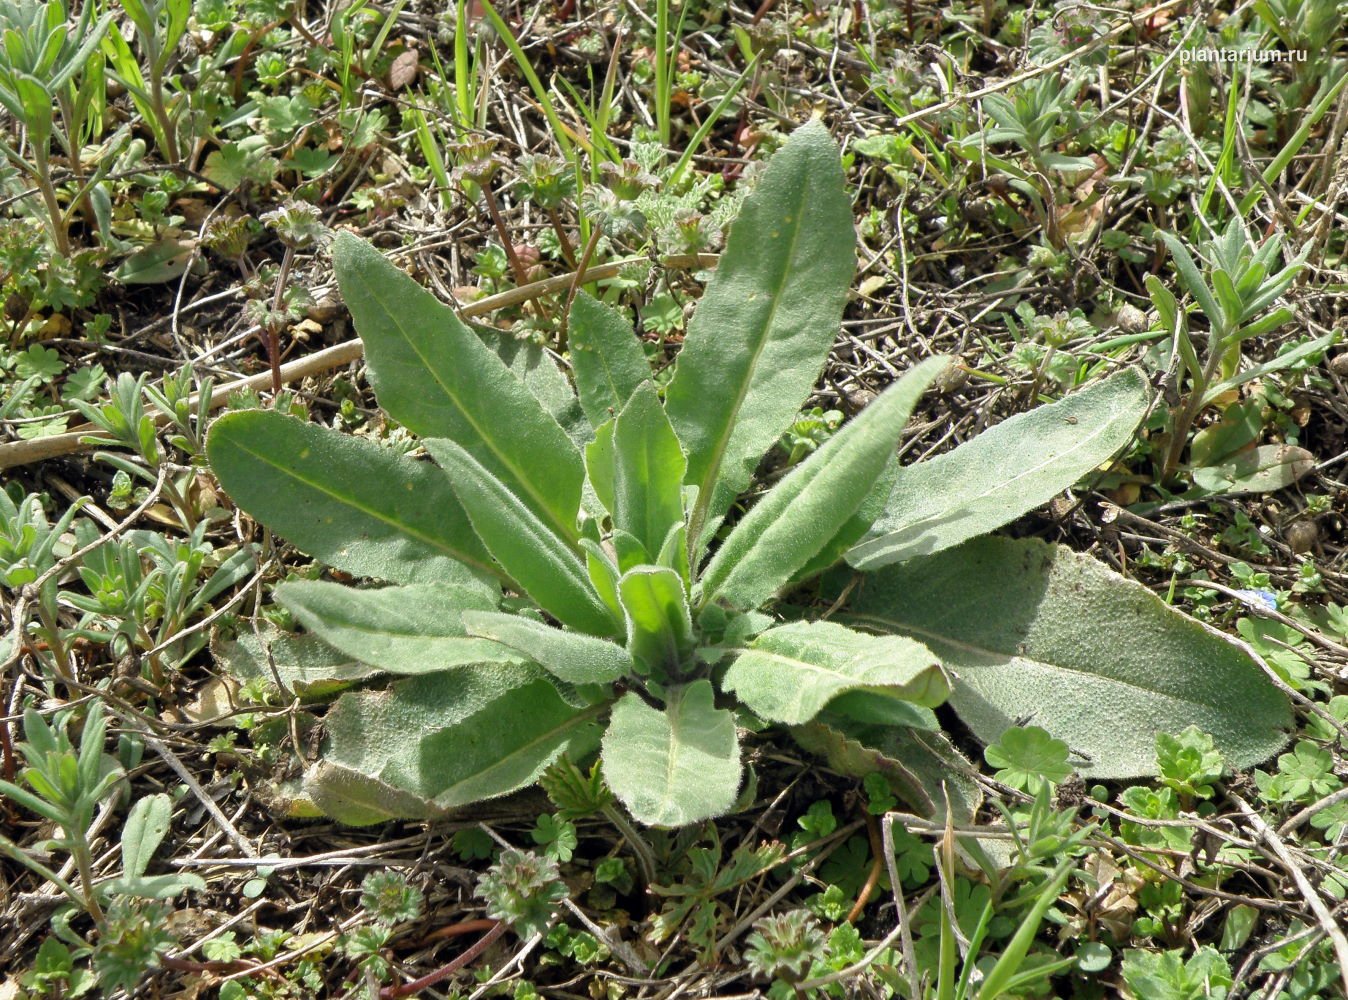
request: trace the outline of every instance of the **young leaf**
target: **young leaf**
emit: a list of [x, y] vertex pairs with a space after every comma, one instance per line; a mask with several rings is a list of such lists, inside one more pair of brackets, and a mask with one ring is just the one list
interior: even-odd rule
[[151, 859], [169, 830], [172, 807], [168, 794], [160, 793], [139, 799], [132, 807], [124, 824], [121, 841], [124, 876], [134, 878], [144, 875]]
[[490, 640], [467, 637], [461, 618], [463, 612], [494, 610], [495, 602], [470, 589], [442, 584], [360, 589], [322, 581], [290, 581], [276, 586], [275, 596], [307, 629], [341, 652], [388, 673], [409, 675], [432, 672], [466, 664], [520, 661], [524, 657]]
[[469, 612], [464, 615], [464, 624], [470, 634], [492, 640], [519, 651], [561, 680], [574, 684], [607, 684], [635, 673], [635, 663], [627, 650], [613, 642], [578, 633], [565, 631], [525, 617], [491, 612]]
[[706, 529], [716, 523], [750, 481], [757, 462], [791, 422], [814, 386], [838, 327], [855, 264], [855, 237], [837, 149], [822, 123], [814, 121], [798, 129], [771, 159], [757, 187], [745, 199], [713, 278], [692, 319], [665, 399], [669, 417], [690, 459], [685, 481], [699, 489], [689, 531], [689, 546], [700, 552]]
[[867, 576], [848, 621], [922, 641], [955, 675], [950, 704], [984, 743], [996, 742], [1013, 719], [1039, 726], [1082, 756], [1072, 763], [1084, 776], [1110, 778], [1155, 774], [1155, 736], [1195, 725], [1213, 736], [1217, 748], [1235, 768], [1261, 763], [1285, 743], [1292, 716], [1287, 699], [1266, 680], [1244, 647], [1165, 605], [1145, 587], [1123, 578], [1087, 556], [1032, 539], [982, 537], [938, 555], [921, 558]]
[[571, 361], [578, 394], [587, 417], [596, 429], [625, 406], [638, 386], [651, 377], [651, 369], [632, 327], [619, 313], [580, 291], [573, 302], [568, 325], [571, 349]]
[[445, 471], [476, 532], [496, 560], [537, 603], [564, 624], [593, 635], [615, 635], [617, 623], [589, 581], [587, 570], [574, 551], [464, 448], [449, 440], [428, 440], [423, 443]]
[[658, 675], [662, 672], [676, 673], [691, 652], [693, 645], [691, 617], [681, 576], [673, 569], [649, 566], [639, 566], [623, 574], [618, 584], [619, 599], [626, 615], [628, 650]]
[[863, 687], [878, 697], [896, 698], [930, 708], [942, 703], [951, 691], [936, 657], [919, 642], [895, 636], [878, 637], [861, 633], [831, 622], [797, 622], [766, 630], [730, 666], [722, 686], [761, 718], [797, 726], [815, 717], [833, 697]]
[[565, 749], [576, 759], [592, 751], [599, 740], [593, 720], [599, 709], [577, 710], [566, 702], [539, 668], [531, 665], [482, 665], [408, 678], [383, 691], [352, 692], [343, 696], [324, 720], [328, 738], [319, 761], [305, 776], [304, 789], [324, 812], [342, 822], [365, 825], [391, 818], [431, 818], [457, 806], [503, 795], [532, 783]]
[[671, 529], [683, 521], [682, 482], [686, 466], [685, 457], [652, 384], [645, 381], [633, 394], [614, 422], [613, 445], [614, 474], [612, 515], [614, 528], [629, 532], [644, 548], [647, 562], [654, 561]]
[[666, 710], [662, 712], [648, 705], [635, 693], [629, 692], [615, 705], [602, 744], [603, 774], [609, 786], [639, 822], [654, 826], [677, 827], [722, 815], [734, 805], [741, 779], [740, 757], [734, 717], [730, 711], [715, 708], [711, 682], [703, 679], [670, 691]]
[[214, 422], [207, 439], [207, 454], [213, 470], [230, 497], [245, 511], [308, 554], [346, 573], [399, 583], [466, 582], [473, 579], [466, 566], [485, 579], [504, 576], [474, 534], [460, 504], [440, 471], [363, 439], [345, 435], [270, 411], [250, 410], [226, 414]]
[[925, 462], [900, 468], [885, 511], [863, 541], [847, 552], [847, 561], [858, 569], [871, 569], [939, 551], [1003, 525], [1048, 500], [1093, 470], [1131, 440], [1149, 402], [1146, 382], [1138, 372], [1129, 368], [1053, 404], [1011, 417], [950, 452]]
[[744, 610], [759, 607], [834, 537], [865, 500], [885, 469], [915, 403], [928, 386], [949, 364], [949, 359], [937, 357], [918, 364], [794, 470], [751, 509], [716, 552], [701, 578], [701, 600], [724, 600]]
[[333, 259], [340, 288], [364, 343], [373, 386], [382, 408], [418, 436], [451, 438], [506, 484], [563, 539], [575, 541], [574, 521], [580, 505], [583, 468], [579, 451], [555, 419], [498, 356], [441, 303], [365, 241], [341, 232], [334, 243]]

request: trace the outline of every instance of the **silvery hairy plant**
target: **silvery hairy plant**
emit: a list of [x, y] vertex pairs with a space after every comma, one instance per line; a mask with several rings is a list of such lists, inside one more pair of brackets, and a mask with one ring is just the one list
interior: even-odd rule
[[[290, 581], [274, 590], [309, 635], [270, 637], [272, 659], [314, 682], [388, 674], [392, 682], [345, 691], [325, 716], [325, 745], [303, 780], [303, 793], [326, 814], [351, 823], [436, 815], [531, 785], [557, 757], [598, 758], [610, 789], [640, 823], [675, 827], [733, 810], [745, 781], [739, 729], [753, 719], [779, 725], [843, 769], [883, 771], [914, 806], [968, 818], [978, 803], [968, 766], [941, 732], [933, 709], [946, 701], [983, 741], [1028, 718], [1077, 750], [1083, 775], [1128, 777], [1153, 771], [1155, 734], [1196, 724], [1211, 733], [1232, 766], [1253, 765], [1282, 745], [1290, 707], [1244, 650], [1092, 560], [1057, 545], [987, 535], [1085, 476], [1129, 441], [1148, 400], [1142, 377], [1125, 369], [1056, 403], [1013, 417], [938, 459], [901, 467], [895, 445], [918, 399], [951, 361], [923, 360], [754, 501], [744, 501], [760, 461], [812, 394], [837, 330], [855, 267], [854, 229], [837, 149], [818, 122], [797, 129], [746, 197], [668, 380], [657, 380], [626, 318], [582, 294], [570, 313], [570, 379], [542, 350], [474, 331], [364, 241], [342, 234], [333, 245], [337, 277], [363, 341], [374, 391], [387, 415], [419, 437], [430, 462], [272, 411], [225, 414], [210, 430], [207, 455], [224, 488], [241, 508], [310, 555], [362, 582]], [[826, 569], [860, 570], [849, 605], [830, 619], [780, 599]], [[260, 655], [252, 636], [218, 646], [227, 667]]]

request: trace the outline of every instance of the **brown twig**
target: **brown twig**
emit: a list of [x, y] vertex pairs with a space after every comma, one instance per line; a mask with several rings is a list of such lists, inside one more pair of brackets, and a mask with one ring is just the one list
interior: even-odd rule
[[506, 926], [505, 922], [493, 921], [494, 926], [475, 943], [449, 963], [423, 977], [401, 985], [382, 988], [379, 993], [380, 1000], [394, 1000], [414, 994], [447, 978], [477, 958], [504, 933]]

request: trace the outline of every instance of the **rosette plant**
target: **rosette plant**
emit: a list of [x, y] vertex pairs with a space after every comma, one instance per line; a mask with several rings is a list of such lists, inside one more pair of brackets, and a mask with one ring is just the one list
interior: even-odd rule
[[[1281, 746], [1290, 708], [1245, 651], [1088, 558], [1039, 541], [984, 536], [1075, 482], [1127, 443], [1147, 404], [1144, 380], [1125, 369], [1056, 403], [1013, 417], [938, 459], [901, 467], [895, 447], [917, 399], [950, 362], [924, 359], [770, 488], [754, 488], [758, 465], [811, 395], [836, 334], [856, 263], [851, 212], [837, 150], [821, 123], [796, 130], [748, 193], [668, 379], [654, 373], [624, 317], [582, 294], [570, 313], [570, 377], [541, 350], [474, 331], [367, 243], [344, 233], [333, 244], [337, 279], [362, 339], [376, 398], [390, 417], [420, 437], [426, 460], [275, 412], [254, 409], [222, 415], [209, 433], [208, 458], [225, 489], [242, 509], [314, 558], [362, 582], [290, 581], [274, 592], [333, 662], [392, 677], [344, 692], [324, 717], [325, 744], [303, 779], [304, 793], [325, 813], [351, 823], [436, 815], [530, 785], [563, 752], [579, 762], [599, 756], [609, 788], [639, 822], [674, 827], [732, 811], [745, 786], [739, 730], [752, 721], [778, 724], [842, 768], [883, 770], [911, 803], [967, 817], [977, 803], [966, 765], [940, 731], [933, 708], [946, 701], [987, 742], [1026, 717], [1071, 745], [1085, 774], [1120, 777], [1154, 770], [1154, 735], [1199, 724], [1236, 767], [1256, 763]], [[832, 617], [781, 599], [827, 569], [863, 570], [850, 604]], [[276, 639], [280, 658], [299, 640]]]

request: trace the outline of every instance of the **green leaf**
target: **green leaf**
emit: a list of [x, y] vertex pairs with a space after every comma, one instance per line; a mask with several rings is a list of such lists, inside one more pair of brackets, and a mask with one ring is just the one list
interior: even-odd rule
[[593, 635], [614, 635], [617, 623], [591, 585], [586, 568], [576, 553], [499, 480], [470, 454], [453, 440], [425, 440], [425, 446], [442, 466], [480, 538], [497, 561], [533, 600], [564, 624]]
[[645, 381], [633, 394], [613, 424], [613, 504], [611, 508], [614, 528], [629, 532], [644, 548], [647, 562], [653, 561], [672, 528], [683, 521], [682, 482], [686, 466], [686, 459], [652, 384]]
[[744, 705], [764, 719], [794, 725], [814, 718], [832, 698], [862, 687], [880, 697], [896, 698], [930, 708], [942, 703], [951, 691], [935, 656], [919, 642], [894, 636], [878, 637], [861, 633], [831, 622], [797, 622], [766, 630], [729, 666], [722, 688], [733, 692]]
[[1315, 456], [1304, 448], [1286, 444], [1269, 444], [1242, 451], [1221, 464], [1194, 469], [1192, 475], [1194, 483], [1202, 489], [1217, 493], [1242, 493], [1271, 492], [1285, 488], [1300, 479], [1313, 470], [1316, 464]]
[[662, 671], [675, 675], [691, 653], [694, 644], [691, 617], [681, 576], [675, 571], [665, 567], [639, 566], [623, 574], [618, 583], [619, 600], [625, 612], [627, 632], [627, 649], [659, 676]]
[[136, 800], [128, 814], [123, 827], [121, 842], [124, 875], [135, 878], [144, 875], [152, 857], [169, 830], [172, 807], [170, 797], [162, 792]]
[[1127, 369], [1053, 404], [1011, 417], [944, 455], [900, 469], [885, 511], [862, 542], [848, 551], [847, 562], [860, 569], [869, 569], [937, 552], [994, 529], [1047, 501], [1102, 464], [1132, 440], [1148, 404], [1147, 384], [1138, 371]]
[[561, 537], [574, 542], [584, 472], [580, 453], [557, 421], [499, 357], [446, 307], [365, 241], [341, 232], [334, 243], [333, 259], [340, 288], [362, 338], [375, 392], [383, 409], [410, 430], [424, 437], [443, 437], [455, 441], [508, 486]]
[[816, 382], [837, 330], [855, 266], [855, 236], [837, 148], [822, 123], [813, 121], [798, 129], [771, 159], [757, 187], [746, 196], [712, 280], [691, 321], [666, 398], [668, 414], [690, 460], [686, 480], [700, 490], [689, 531], [689, 546], [700, 551], [705, 530], [716, 523], [750, 481], [759, 459], [793, 421]]
[[382, 671], [339, 652], [315, 636], [283, 633], [267, 622], [255, 630], [242, 631], [236, 640], [222, 641], [218, 635], [212, 637], [211, 651], [217, 663], [232, 676], [245, 681], [259, 679], [273, 682], [276, 678], [298, 697], [306, 701], [324, 699], [357, 682], [378, 675]]
[[468, 566], [480, 577], [502, 575], [473, 533], [465, 513], [439, 470], [380, 447], [373, 442], [337, 433], [270, 411], [254, 410], [226, 414], [213, 423], [206, 450], [212, 468], [230, 497], [250, 514], [313, 557], [345, 572], [399, 583], [466, 582], [472, 579]]
[[1192, 724], [1211, 734], [1219, 751], [1233, 767], [1246, 768], [1263, 761], [1284, 744], [1291, 717], [1288, 701], [1265, 677], [1243, 647], [1165, 605], [1147, 589], [1116, 574], [1089, 557], [1035, 540], [983, 537], [938, 555], [922, 558], [866, 576], [848, 620], [865, 627], [915, 638], [927, 645], [956, 675], [950, 704], [983, 743], [995, 743], [1010, 725], [1034, 723], [1082, 756], [1073, 765], [1086, 777], [1120, 778], [1156, 774], [1156, 734], [1179, 732]]
[[599, 709], [577, 710], [567, 703], [539, 667], [495, 664], [467, 667], [409, 678], [383, 691], [350, 692], [342, 697], [324, 721], [328, 737], [319, 761], [305, 775], [304, 788], [325, 813], [345, 823], [366, 824], [393, 818], [433, 818], [459, 806], [499, 796], [529, 785], [566, 749], [573, 758], [583, 757], [597, 746], [598, 732], [593, 720]]
[[715, 707], [711, 682], [703, 679], [670, 691], [667, 707], [663, 712], [646, 704], [639, 696], [630, 691], [616, 704], [602, 742], [603, 775], [609, 786], [639, 822], [652, 826], [678, 827], [725, 814], [734, 805], [741, 780], [740, 755], [733, 713]]
[[639, 385], [651, 377], [651, 368], [631, 325], [621, 314], [581, 291], [572, 303], [568, 327], [571, 351], [570, 358], [580, 402], [591, 424], [597, 428], [623, 408]]
[[468, 612], [462, 618], [470, 634], [492, 640], [519, 651], [561, 680], [575, 684], [607, 684], [635, 673], [635, 662], [626, 649], [612, 642], [587, 635], [565, 631], [525, 617], [491, 612]]
[[843, 774], [859, 778], [874, 772], [883, 775], [892, 788], [915, 811], [922, 815], [945, 817], [948, 802], [955, 825], [967, 825], [973, 822], [982, 798], [978, 784], [972, 778], [973, 768], [941, 732], [922, 732], [890, 726], [861, 725], [845, 719], [825, 724], [817, 720], [791, 729], [792, 736], [803, 748], [826, 759], [830, 768]]
[[737, 525], [717, 551], [701, 577], [701, 600], [724, 600], [737, 607], [750, 610], [762, 604], [835, 537], [868, 496], [887, 465], [915, 403], [928, 386], [950, 363], [948, 358], [928, 358], [905, 375], [763, 497]]
[[1013, 727], [1006, 729], [999, 741], [984, 748], [984, 757], [988, 764], [996, 770], [995, 778], [1014, 788], [1033, 791], [1032, 786], [1039, 777], [1057, 783], [1068, 777], [1073, 770], [1068, 761], [1070, 751], [1066, 742], [1054, 739], [1039, 726]]
[[276, 586], [274, 595], [310, 631], [341, 652], [388, 673], [410, 675], [437, 671], [466, 664], [516, 662], [522, 657], [495, 642], [467, 637], [461, 618], [463, 611], [491, 611], [496, 603], [475, 590], [443, 584], [422, 584], [364, 590], [323, 581], [291, 581]]
[[616, 458], [614, 441], [615, 427], [615, 420], [610, 420], [596, 427], [593, 439], [584, 447], [584, 458], [588, 481], [596, 496], [605, 509], [611, 511], [615, 505], [615, 474]]
[[137, 250], [129, 256], [114, 270], [113, 275], [117, 280], [125, 284], [150, 284], [167, 282], [180, 277], [186, 270], [191, 259], [194, 246], [188, 240], [164, 239]]

